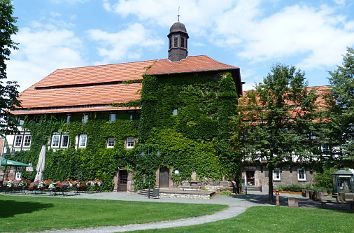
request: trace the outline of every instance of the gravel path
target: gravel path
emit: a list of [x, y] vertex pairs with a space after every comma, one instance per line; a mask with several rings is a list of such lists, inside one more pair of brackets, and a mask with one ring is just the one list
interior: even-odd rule
[[96, 194], [89, 194], [79, 195], [73, 198], [103, 199], [131, 201], [158, 202], [189, 203], [208, 204], [222, 204], [230, 206], [226, 209], [210, 215], [167, 221], [139, 224], [133, 224], [121, 226], [108, 226], [92, 228], [70, 229], [47, 231], [43, 231], [46, 233], [100, 233], [123, 232], [152, 229], [162, 229], [166, 228], [188, 226], [202, 224], [226, 219], [234, 217], [244, 212], [249, 206], [261, 205], [247, 200], [242, 200], [224, 196], [218, 196], [212, 199], [207, 200], [174, 198], [152, 199], [148, 199], [145, 197], [132, 193], [100, 193]]

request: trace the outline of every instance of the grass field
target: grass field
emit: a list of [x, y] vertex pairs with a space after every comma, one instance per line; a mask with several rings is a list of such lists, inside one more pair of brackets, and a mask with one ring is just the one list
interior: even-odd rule
[[271, 207], [251, 207], [244, 213], [237, 217], [227, 220], [220, 221], [212, 223], [187, 227], [168, 229], [145, 231], [137, 231], [135, 232], [174, 233], [236, 233], [240, 232], [265, 233], [271, 233], [278, 232], [287, 233], [291, 232], [308, 233], [313, 233], [317, 232], [326, 233], [354, 233], [354, 212], [341, 212], [333, 210], [306, 208], [299, 208], [277, 207], [269, 206]]
[[106, 200], [97, 200], [43, 197], [16, 196], [0, 195], [0, 232], [17, 232], [36, 231], [52, 229], [75, 228], [90, 227], [112, 225], [121, 225], [141, 223], [156, 221], [169, 220], [210, 214], [225, 208], [226, 206], [219, 205], [187, 204], [161, 203], [137, 202], [130, 202]]

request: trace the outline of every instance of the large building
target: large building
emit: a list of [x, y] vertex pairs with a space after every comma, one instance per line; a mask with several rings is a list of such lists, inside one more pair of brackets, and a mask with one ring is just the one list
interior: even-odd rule
[[[22, 161], [36, 164], [41, 145], [47, 146], [46, 172], [45, 177], [53, 179], [101, 179], [108, 183], [114, 178], [114, 188], [121, 191], [132, 190], [133, 186], [146, 187], [146, 169], [137, 164], [141, 162], [136, 154], [150, 154], [151, 147], [156, 147], [157, 162], [152, 165], [156, 171], [155, 185], [161, 187], [173, 187], [175, 183], [185, 179], [222, 179], [224, 174], [218, 154], [213, 145], [222, 138], [228, 138], [227, 133], [229, 117], [235, 113], [237, 99], [242, 93], [240, 68], [219, 62], [207, 56], [188, 56], [188, 34], [184, 24], [177, 22], [170, 27], [169, 38], [168, 59], [162, 59], [115, 64], [59, 69], [50, 74], [24, 91], [20, 95], [21, 107], [11, 112], [19, 118], [20, 132], [15, 135], [8, 135], [4, 152], [13, 156]], [[166, 146], [171, 140], [164, 143], [158, 138], [167, 132], [167, 136], [177, 140], [186, 148], [181, 148], [184, 152]], [[187, 145], [183, 144], [183, 140], [188, 141]], [[27, 178], [34, 174], [25, 174]]]

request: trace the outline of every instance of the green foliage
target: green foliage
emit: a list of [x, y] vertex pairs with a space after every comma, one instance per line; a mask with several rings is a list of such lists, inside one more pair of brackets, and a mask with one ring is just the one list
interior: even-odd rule
[[321, 172], [316, 173], [315, 178], [315, 187], [321, 187], [331, 191], [333, 190], [333, 178], [332, 174], [338, 169], [334, 168], [326, 168], [323, 172], [319, 173]]
[[329, 137], [330, 144], [342, 145], [343, 150], [342, 152], [348, 161], [345, 165], [348, 166], [353, 167], [354, 155], [354, 124], [353, 126], [354, 118], [354, 48], [348, 48], [347, 52], [343, 58], [343, 62], [341, 66], [338, 66], [336, 70], [330, 73], [330, 77], [329, 80], [331, 85], [331, 89], [332, 105], [327, 115], [330, 117], [331, 121], [326, 127]]
[[[124, 140], [128, 137], [137, 137], [137, 127], [138, 123], [135, 121], [119, 119], [115, 122], [109, 122], [102, 119], [103, 115], [90, 114], [89, 119], [91, 119], [86, 125], [78, 121], [74, 121], [68, 124], [63, 121], [60, 117], [42, 117], [27, 119], [24, 127], [30, 131], [32, 135], [32, 145], [30, 151], [24, 151], [16, 153], [13, 158], [18, 158], [27, 163], [31, 163], [36, 166], [41, 146], [49, 143], [53, 133], [64, 132], [69, 134], [70, 142], [68, 149], [53, 150], [48, 148], [46, 155], [45, 178], [56, 180], [74, 179], [85, 180], [102, 179], [105, 190], [112, 190], [113, 186], [113, 178], [117, 171], [118, 167], [128, 167], [132, 156], [132, 151], [124, 150]], [[88, 135], [87, 147], [84, 149], [75, 149], [75, 139], [78, 135], [84, 133]], [[116, 138], [116, 143], [115, 148], [110, 149], [106, 149], [106, 142], [109, 137]], [[31, 173], [25, 173], [23, 177], [33, 179], [35, 175], [32, 171]], [[104, 115], [107, 120], [108, 115]]]
[[[241, 119], [240, 127], [241, 129], [240, 138], [245, 156], [255, 161], [259, 161], [260, 158], [266, 159], [269, 172], [271, 175], [273, 168], [280, 167], [285, 159], [291, 159], [293, 153], [300, 156], [299, 161], [305, 160], [306, 157], [312, 153], [310, 145], [308, 144], [311, 127], [314, 123], [315, 115], [315, 110], [314, 103], [317, 97], [314, 92], [309, 92], [306, 88], [304, 73], [292, 66], [276, 65], [271, 71], [257, 87], [255, 91], [249, 93], [244, 99], [239, 107], [239, 111]], [[273, 190], [272, 176], [269, 176], [269, 196], [272, 200]]]
[[304, 189], [305, 189], [309, 187], [308, 185], [293, 184], [290, 184], [286, 185], [280, 185], [276, 186], [275, 190], [276, 189], [278, 189], [280, 191], [284, 191], [297, 192], [301, 192], [303, 188]]
[[7, 77], [6, 68], [7, 66], [5, 62], [10, 59], [11, 49], [17, 49], [16, 44], [11, 38], [11, 36], [17, 33], [18, 29], [15, 24], [17, 20], [13, 15], [13, 7], [10, 0], [1, 0], [0, 3], [0, 136], [16, 131], [16, 125], [15, 118], [11, 114], [9, 110], [11, 110], [20, 105], [19, 101], [17, 100], [18, 94], [17, 88], [18, 88], [17, 82], [10, 81], [4, 82]]
[[[238, 167], [239, 164], [231, 163], [235, 161], [230, 145], [232, 117], [236, 114], [237, 94], [235, 85], [231, 73], [222, 73], [217, 75], [213, 74], [191, 74], [171, 75], [167, 77], [153, 76], [145, 76], [143, 81], [142, 96], [141, 101], [142, 105], [140, 125], [139, 129], [141, 142], [157, 145], [161, 154], [154, 165], [148, 164], [155, 168], [165, 166], [181, 172], [177, 175], [173, 174], [172, 179], [177, 183], [183, 180], [189, 180], [192, 172], [196, 172], [200, 179], [219, 179], [224, 175], [231, 178], [235, 175], [230, 167]], [[172, 111], [176, 109], [178, 114], [173, 116]], [[222, 164], [228, 165], [227, 169], [222, 168]]]

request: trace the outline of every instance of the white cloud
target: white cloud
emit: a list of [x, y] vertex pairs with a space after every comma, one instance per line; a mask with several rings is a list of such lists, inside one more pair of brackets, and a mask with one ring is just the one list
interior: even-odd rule
[[20, 85], [20, 90], [23, 90], [41, 79], [58, 68], [78, 66], [85, 64], [82, 57], [81, 58], [80, 52], [82, 45], [81, 41], [72, 31], [65, 29], [60, 29], [52, 25], [44, 25], [40, 26], [40, 23], [36, 23], [36, 27], [30, 28], [26, 27], [19, 30], [18, 34], [14, 36], [13, 40], [19, 43], [19, 50], [14, 51], [11, 56], [11, 60], [9, 61], [7, 70], [9, 80], [16, 80]]
[[[188, 1], [181, 1], [181, 21], [186, 24], [188, 30], [191, 34], [200, 36], [210, 42], [238, 52], [239, 57], [254, 62], [270, 61], [275, 59], [282, 60], [289, 58], [297, 59], [298, 65], [302, 68], [319, 68], [325, 66], [329, 66], [340, 63], [343, 54], [347, 46], [352, 46], [354, 42], [353, 20], [349, 22], [348, 18], [335, 10], [339, 9], [326, 5], [314, 7], [306, 3], [291, 5], [278, 9], [267, 16], [265, 10], [269, 10], [269, 4], [275, 0], [207, 0], [203, 1], [195, 0]], [[147, 22], [162, 26], [170, 26], [176, 19], [178, 3], [174, 0], [124, 0], [114, 1], [104, 0], [105, 8], [124, 17], [131, 16], [136, 17], [137, 21]], [[337, 0], [335, 4], [346, 4], [345, 0]]]
[[334, 0], [335, 3], [342, 6], [346, 5], [346, 0]]
[[151, 51], [158, 49], [163, 45], [163, 40], [159, 38], [154, 38], [150, 31], [145, 28], [140, 24], [136, 23], [130, 25], [125, 29], [114, 33], [108, 32], [98, 29], [89, 30], [88, 32], [91, 39], [95, 41], [99, 42], [98, 51], [100, 56], [104, 58], [103, 64], [104, 63], [120, 60], [140, 59], [142, 53], [150, 50]]
[[50, 0], [50, 2], [57, 4], [71, 4], [71, 5], [84, 3], [90, 0]]

